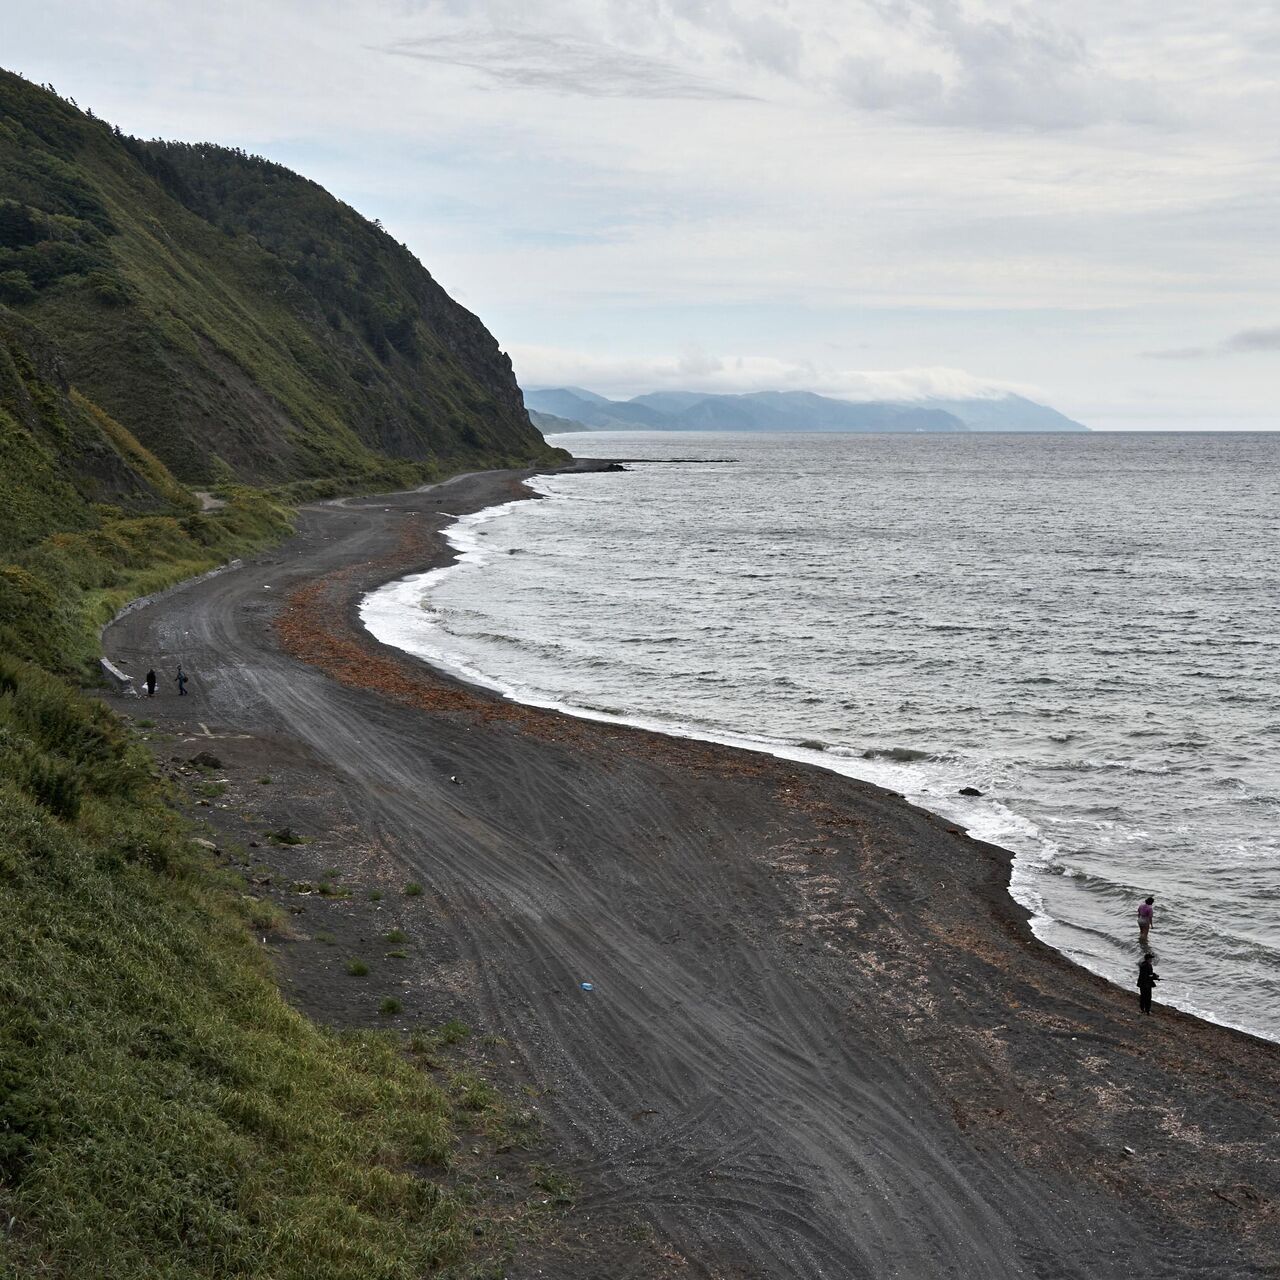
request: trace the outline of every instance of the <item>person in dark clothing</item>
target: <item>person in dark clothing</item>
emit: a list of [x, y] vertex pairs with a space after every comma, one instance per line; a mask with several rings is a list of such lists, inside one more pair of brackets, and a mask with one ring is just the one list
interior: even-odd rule
[[157, 681], [157, 676], [154, 668], [148, 670], [145, 679], [145, 683], [148, 697], [154, 697]]
[[1139, 965], [1137, 983], [1139, 991], [1139, 1005], [1142, 1012], [1149, 1015], [1151, 1011], [1152, 996], [1154, 984], [1160, 980], [1159, 975], [1154, 972], [1153, 963], [1154, 957], [1152, 953], [1146, 951]]
[[186, 696], [186, 685], [188, 682], [188, 678], [183, 671], [180, 665], [177, 670], [176, 679], [178, 690], [180, 696]]

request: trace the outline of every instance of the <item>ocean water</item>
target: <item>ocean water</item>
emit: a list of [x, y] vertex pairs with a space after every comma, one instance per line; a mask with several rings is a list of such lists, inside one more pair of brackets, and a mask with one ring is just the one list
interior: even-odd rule
[[1160, 1000], [1280, 1040], [1280, 435], [791, 435], [600, 433], [555, 439], [580, 456], [638, 459], [627, 472], [547, 477], [534, 482], [547, 501], [513, 503], [461, 519], [450, 533], [462, 556], [456, 567], [391, 583], [365, 600], [364, 619], [376, 635], [520, 700], [773, 751], [878, 782], [1016, 852], [1012, 890], [1042, 939], [1131, 990], [1137, 962], [1136, 904], [1154, 894]]

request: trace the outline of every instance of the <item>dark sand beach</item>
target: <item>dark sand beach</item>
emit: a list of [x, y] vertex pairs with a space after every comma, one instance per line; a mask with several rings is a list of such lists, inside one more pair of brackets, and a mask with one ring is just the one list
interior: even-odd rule
[[[1161, 1007], [1141, 1018], [1135, 991], [1115, 988], [1035, 941], [1007, 889], [1011, 856], [873, 786], [773, 758], [525, 708], [457, 682], [370, 638], [356, 618], [360, 596], [388, 579], [449, 561], [440, 530], [456, 515], [519, 496], [519, 475], [487, 472], [421, 492], [307, 507], [296, 536], [278, 550], [135, 609], [106, 630], [105, 652], [133, 673], [184, 663], [192, 695], [120, 704], [175, 736], [163, 751], [185, 757], [205, 745], [238, 777], [271, 773], [253, 818], [209, 808], [214, 823], [289, 824], [313, 842], [271, 857], [326, 860], [354, 883], [386, 892], [308, 905], [296, 940], [272, 947], [287, 994], [308, 1014], [340, 1025], [371, 1020], [358, 992], [308, 934], [322, 927], [354, 947], [396, 924], [422, 940], [400, 970], [406, 1025], [456, 1017], [507, 1042], [512, 1069], [536, 1082], [562, 1167], [581, 1184], [570, 1235], [544, 1257], [519, 1259], [507, 1274], [607, 1277], [1211, 1277], [1280, 1276], [1280, 1047]], [[426, 891], [409, 900], [398, 889], [412, 879]]]

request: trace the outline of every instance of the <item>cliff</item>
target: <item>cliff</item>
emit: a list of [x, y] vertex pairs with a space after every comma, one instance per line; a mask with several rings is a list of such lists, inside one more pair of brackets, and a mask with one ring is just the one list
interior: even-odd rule
[[271, 484], [322, 477], [389, 479], [463, 465], [545, 460], [549, 450], [526, 415], [508, 358], [477, 318], [453, 301], [403, 245], [316, 184], [272, 162], [209, 144], [192, 145], [130, 139], [65, 100], [10, 73], [0, 71], [0, 299], [39, 326], [63, 354], [67, 379], [188, 483], [228, 479]]

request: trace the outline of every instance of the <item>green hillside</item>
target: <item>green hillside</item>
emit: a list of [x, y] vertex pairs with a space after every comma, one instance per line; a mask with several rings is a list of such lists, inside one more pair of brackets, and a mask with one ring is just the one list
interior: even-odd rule
[[450, 299], [404, 246], [317, 185], [271, 162], [216, 146], [150, 142], [128, 138], [46, 90], [0, 71], [0, 300], [40, 326], [65, 355], [70, 381], [188, 483], [231, 478], [258, 484], [322, 477], [410, 478], [473, 463], [541, 461], [550, 451], [528, 420], [508, 360], [478, 319]]
[[200, 513], [198, 501], [124, 427], [68, 384], [66, 362], [40, 331], [7, 308], [0, 306], [0, 650], [63, 673], [82, 676], [97, 653], [97, 628], [127, 599], [201, 571], [287, 531], [286, 511], [258, 492], [228, 487], [229, 504], [215, 516]]
[[[286, 536], [291, 520], [280, 494], [408, 484], [450, 470], [552, 457], [526, 416], [507, 361], [478, 320], [452, 302], [404, 248], [317, 186], [277, 166], [216, 147], [176, 147], [127, 139], [53, 94], [0, 71], [0, 929], [10, 944], [0, 980], [0, 1276], [199, 1280], [230, 1277], [409, 1280], [459, 1264], [467, 1275], [523, 1230], [504, 1203], [500, 1222], [474, 1186], [495, 1184], [486, 1153], [532, 1140], [507, 1130], [502, 1100], [466, 1069], [436, 1079], [452, 1062], [429, 1032], [406, 1044], [389, 1034], [336, 1034], [307, 1021], [281, 998], [256, 938], [287, 933], [288, 922], [242, 875], [201, 849], [150, 753], [105, 704], [75, 689], [93, 670], [100, 626], [124, 603]], [[206, 512], [188, 484], [216, 482], [223, 504]]]
[[102, 521], [102, 504], [111, 504], [122, 512], [191, 511], [198, 505], [158, 461], [111, 418], [70, 388], [65, 362], [40, 331], [6, 307], [0, 306], [0, 555], [11, 553], [55, 531], [97, 527]]

